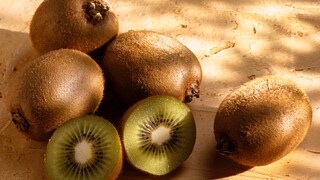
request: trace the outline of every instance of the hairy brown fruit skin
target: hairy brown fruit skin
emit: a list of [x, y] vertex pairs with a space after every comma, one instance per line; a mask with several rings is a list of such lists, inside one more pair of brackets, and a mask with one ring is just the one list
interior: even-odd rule
[[217, 151], [239, 163], [251, 167], [255, 166], [266, 165], [280, 159], [298, 146], [302, 141], [306, 135], [312, 120], [312, 109], [308, 97], [293, 81], [275, 76], [265, 76], [251, 81], [241, 86], [225, 98], [221, 104], [217, 112], [214, 124], [214, 131], [217, 144]]
[[202, 77], [202, 72], [200, 64], [195, 55], [185, 46], [176, 40], [172, 38], [156, 32], [140, 30], [142, 31], [129, 31], [118, 36], [106, 49], [102, 64], [104, 70], [112, 88], [121, 101], [128, 105], [132, 105], [142, 99], [154, 95], [167, 95], [175, 97], [181, 101], [190, 102], [193, 97], [199, 97], [199, 88]]
[[10, 82], [7, 94], [7, 106], [12, 115], [12, 121], [15, 123], [19, 130], [29, 137], [36, 140], [47, 140], [55, 129], [65, 122], [73, 118], [83, 115], [95, 112], [102, 100], [104, 87], [104, 78], [103, 73], [99, 65], [87, 55], [77, 50], [61, 49], [60, 50], [52, 51], [43, 55], [31, 62], [22, 69], [16, 72]]
[[[39, 5], [32, 19], [30, 27], [30, 36], [34, 47], [41, 53], [45, 53], [54, 50], [62, 48], [76, 49], [86, 53], [88, 53], [102, 46], [118, 34], [119, 27], [117, 18], [114, 12], [110, 9], [110, 5], [106, 1], [102, 0], [46, 0]], [[104, 16], [99, 15], [100, 19], [91, 17], [88, 13], [86, 7], [88, 2], [94, 2], [94, 1], [104, 3], [107, 7], [103, 12]]]

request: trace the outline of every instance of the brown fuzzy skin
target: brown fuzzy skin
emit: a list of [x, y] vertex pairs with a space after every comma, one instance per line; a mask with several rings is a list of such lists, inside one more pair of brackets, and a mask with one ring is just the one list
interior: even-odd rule
[[36, 140], [45, 140], [49, 139], [53, 131], [62, 124], [72, 118], [87, 114], [94, 113], [102, 100], [104, 87], [104, 75], [99, 65], [87, 55], [77, 50], [61, 49], [60, 50], [52, 51], [34, 60], [24, 68], [16, 72], [9, 85], [7, 95], [8, 93], [7, 105], [13, 117], [13, 121], [21, 131], [29, 137]]
[[[35, 48], [41, 53], [45, 53], [54, 50], [62, 48], [76, 49], [86, 53], [88, 53], [102, 46], [118, 34], [119, 27], [117, 18], [114, 12], [109, 8], [103, 20], [97, 23], [93, 23], [87, 19], [88, 15], [83, 7], [86, 3], [93, 0], [44, 0], [37, 9], [32, 19], [30, 27], [30, 37]], [[100, 2], [104, 0], [96, 0]]]
[[194, 96], [199, 97], [199, 88], [202, 77], [202, 70], [199, 62], [195, 55], [185, 46], [176, 40], [172, 38], [156, 32], [143, 31], [129, 31], [120, 35], [106, 48], [105, 55], [102, 62], [102, 66], [113, 90], [120, 99], [123, 102], [129, 106], [147, 97], [155, 95], [167, 95], [175, 97], [180, 100], [186, 102], [190, 102]]
[[217, 151], [226, 156], [243, 165], [254, 167], [255, 166], [266, 165], [280, 159], [298, 146], [302, 141], [306, 135], [312, 121], [312, 109], [308, 98], [304, 91], [299, 88], [293, 81], [275, 76], [265, 76], [246, 83], [230, 94], [223, 100], [217, 112], [214, 124], [214, 131], [217, 144]]

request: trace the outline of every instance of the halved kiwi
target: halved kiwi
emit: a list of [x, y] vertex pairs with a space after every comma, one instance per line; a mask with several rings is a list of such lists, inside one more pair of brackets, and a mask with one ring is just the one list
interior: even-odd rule
[[108, 121], [98, 116], [92, 115], [88, 115], [80, 117], [68, 121], [57, 129], [52, 136], [47, 146], [45, 157], [45, 167], [48, 178], [53, 179], [83, 180], [88, 179], [100, 180], [109, 179], [116, 179], [120, 172], [122, 167], [122, 151], [120, 139], [116, 128]]
[[246, 83], [227, 96], [222, 102], [217, 112], [214, 124], [214, 131], [217, 144], [217, 151], [221, 154], [226, 156], [241, 164], [248, 166], [256, 166], [269, 164], [283, 157], [297, 147], [302, 141], [306, 135], [312, 120], [312, 109], [308, 97], [303, 90], [296, 85], [296, 83], [289, 79], [277, 76], [265, 76], [253, 80]]
[[118, 34], [119, 27], [117, 17], [111, 8], [110, 3], [106, 0], [47, 0], [42, 2], [36, 11], [32, 19], [30, 27], [30, 36], [34, 47], [41, 53], [45, 53], [54, 50], [62, 48], [76, 49], [86, 53], [91, 52], [101, 47]]
[[134, 31], [132, 30], [121, 34], [110, 43], [107, 47], [101, 64], [112, 89], [120, 100], [127, 105], [130, 106], [140, 100], [150, 96], [159, 95], [165, 95], [172, 96], [184, 102], [190, 102], [195, 97], [199, 97], [200, 93], [200, 85], [202, 77], [202, 70], [198, 60], [191, 50], [175, 39], [157, 32], [142, 30]]
[[192, 113], [190, 109], [185, 104], [173, 97], [159, 95], [147, 98], [140, 101], [131, 107], [124, 115], [121, 122], [122, 132], [121, 134], [125, 153], [128, 162], [138, 169], [153, 175], [164, 175], [172, 171], [178, 167], [188, 158], [192, 151], [194, 146], [196, 135], [196, 128]]
[[47, 53], [32, 61], [23, 68], [16, 71], [9, 83], [6, 95], [6, 103], [8, 108], [12, 115], [12, 120], [18, 129], [30, 138], [37, 140], [47, 140], [51, 135], [55, 129], [65, 122], [72, 118], [87, 114], [94, 113], [97, 109], [103, 97], [104, 85], [104, 75], [99, 65], [89, 56], [81, 51], [68, 49], [61, 49]]

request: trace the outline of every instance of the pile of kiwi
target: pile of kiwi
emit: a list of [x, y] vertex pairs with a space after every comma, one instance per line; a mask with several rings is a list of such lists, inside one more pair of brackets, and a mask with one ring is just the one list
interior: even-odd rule
[[[6, 104], [12, 115], [12, 121], [20, 131], [29, 138], [48, 142], [47, 149], [44, 160], [48, 179], [116, 179], [122, 171], [123, 159], [138, 170], [157, 176], [168, 174], [180, 166], [192, 153], [196, 139], [196, 125], [192, 112], [186, 104], [199, 97], [202, 78], [201, 66], [196, 56], [186, 46], [174, 39], [158, 32], [142, 30], [133, 30], [119, 34], [118, 20], [110, 4], [105, 0], [47, 0], [42, 2], [33, 16], [30, 27], [30, 37], [34, 47], [41, 55], [14, 73], [7, 89]], [[280, 77], [270, 76], [256, 79], [241, 86], [223, 100], [218, 110], [214, 123], [214, 133], [217, 143], [217, 152], [228, 157], [241, 164], [248, 166], [266, 165], [280, 159], [299, 145], [305, 136], [311, 123], [312, 111], [308, 97], [294, 82]], [[113, 119], [103, 118], [110, 108], [118, 113]]]
[[[121, 172], [124, 157], [133, 166], [142, 171], [155, 175], [166, 175], [178, 167], [191, 155], [196, 139], [196, 131], [195, 122], [191, 111], [185, 103], [191, 101], [195, 97], [199, 97], [199, 89], [202, 77], [201, 65], [195, 55], [185, 46], [176, 40], [158, 32], [139, 30], [126, 32], [118, 35], [119, 31], [118, 19], [113, 10], [110, 3], [104, 0], [47, 0], [42, 2], [35, 12], [30, 25], [30, 36], [34, 49], [39, 52], [40, 56], [13, 73], [6, 94], [6, 104], [12, 115], [12, 122], [16, 125], [17, 129], [29, 138], [48, 142], [44, 160], [46, 172], [49, 179], [116, 179]], [[112, 108], [122, 108], [115, 120], [102, 117], [108, 109], [110, 99], [120, 102]]]

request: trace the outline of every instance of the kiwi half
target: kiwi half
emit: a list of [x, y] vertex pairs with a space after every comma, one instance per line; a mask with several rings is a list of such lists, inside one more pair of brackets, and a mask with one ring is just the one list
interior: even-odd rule
[[195, 143], [196, 133], [196, 126], [190, 109], [185, 104], [173, 97], [159, 95], [146, 98], [133, 105], [124, 115], [121, 122], [122, 132], [121, 134], [125, 153], [128, 162], [138, 169], [153, 175], [164, 175], [172, 171], [178, 167], [188, 158], [192, 151]]
[[41, 53], [45, 53], [54, 50], [62, 48], [76, 49], [86, 53], [89, 53], [101, 47], [118, 34], [119, 27], [117, 18], [110, 5], [107, 0], [47, 0], [42, 2], [35, 12], [30, 25], [30, 35], [33, 46]]
[[304, 91], [297, 86], [295, 82], [286, 78], [275, 76], [264, 76], [248, 82], [241, 86], [225, 98], [220, 105], [216, 114], [214, 125], [214, 132], [217, 143], [217, 150], [220, 154], [224, 155], [245, 166], [255, 166], [266, 165], [278, 160], [286, 155], [298, 146], [302, 141], [306, 135], [312, 120], [312, 109], [308, 98]]
[[58, 128], [51, 137], [46, 149], [45, 160], [45, 166], [47, 175], [49, 179], [65, 179], [72, 180], [74, 179], [79, 180], [92, 179], [97, 180], [112, 179], [116, 179], [120, 172], [122, 167], [122, 151], [120, 139], [116, 128], [108, 121], [98, 116], [92, 115], [87, 115], [70, 120]]
[[190, 102], [195, 97], [199, 97], [200, 93], [200, 85], [202, 77], [202, 70], [198, 60], [191, 50], [173, 38], [157, 32], [143, 30], [137, 31], [132, 30], [121, 34], [110, 43], [107, 47], [101, 64], [112, 89], [122, 102], [129, 106], [144, 98], [155, 95], [165, 95], [172, 96], [184, 102]]
[[77, 50], [65, 49], [60, 49], [45, 54], [34, 60], [28, 64], [22, 69], [16, 71], [9, 83], [6, 95], [6, 104], [12, 115], [12, 121], [20, 131], [29, 137], [36, 140], [47, 140], [51, 135], [55, 129], [65, 122], [72, 118], [87, 114], [94, 113], [97, 109], [103, 97], [104, 85], [104, 75], [99, 65], [91, 58], [86, 54]]

